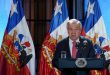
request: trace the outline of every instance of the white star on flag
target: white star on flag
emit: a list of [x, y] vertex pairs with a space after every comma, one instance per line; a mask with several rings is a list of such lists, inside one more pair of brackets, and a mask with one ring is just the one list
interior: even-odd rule
[[62, 14], [61, 8], [63, 3], [62, 2], [59, 6], [58, 4], [58, 0], [56, 4], [54, 11], [55, 10], [54, 16], [59, 12]]
[[14, 12], [17, 13], [19, 13], [17, 11], [17, 7], [18, 3], [17, 1], [16, 4], [12, 3], [11, 9], [10, 18], [12, 16]]
[[90, 13], [93, 14], [94, 14], [94, 10], [93, 10], [95, 2], [92, 4], [89, 2], [88, 11], [87, 9], [88, 14], [87, 12], [87, 19], [89, 17]]

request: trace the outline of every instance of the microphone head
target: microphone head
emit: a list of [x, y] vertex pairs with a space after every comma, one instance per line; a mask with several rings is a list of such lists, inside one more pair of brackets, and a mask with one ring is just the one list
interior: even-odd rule
[[87, 40], [84, 40], [83, 43], [85, 45], [89, 44], [88, 43]]

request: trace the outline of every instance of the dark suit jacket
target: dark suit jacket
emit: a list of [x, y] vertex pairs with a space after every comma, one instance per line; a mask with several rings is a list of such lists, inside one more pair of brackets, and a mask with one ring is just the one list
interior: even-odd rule
[[[90, 72], [88, 71], [79, 71], [79, 73], [80, 73], [82, 74], [78, 74], [78, 71], [70, 70], [66, 70], [68, 69], [64, 70], [63, 68], [63, 70], [58, 68], [58, 62], [57, 62], [60, 57], [61, 59], [61, 51], [66, 51], [66, 58], [69, 59], [67, 58], [72, 58], [70, 53], [69, 42], [69, 37], [66, 38], [59, 42], [56, 46], [56, 48], [53, 60], [52, 61], [53, 66], [59, 69], [60, 70], [61, 70], [62, 74], [63, 75], [69, 75], [67, 74], [72, 75], [89, 75]], [[77, 50], [78, 49], [76, 58], [95, 58], [96, 57], [94, 47], [93, 49], [93, 45], [92, 42], [88, 39], [85, 38], [81, 36], [79, 39], [80, 43], [77, 44], [77, 48], [78, 46]], [[83, 74], [84, 73], [86, 74]]]

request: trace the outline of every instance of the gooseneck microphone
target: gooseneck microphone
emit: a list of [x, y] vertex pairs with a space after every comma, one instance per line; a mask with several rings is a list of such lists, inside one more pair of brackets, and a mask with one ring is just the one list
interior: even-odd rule
[[80, 42], [76, 42], [75, 48], [76, 47], [78, 50], [79, 48], [79, 46]]

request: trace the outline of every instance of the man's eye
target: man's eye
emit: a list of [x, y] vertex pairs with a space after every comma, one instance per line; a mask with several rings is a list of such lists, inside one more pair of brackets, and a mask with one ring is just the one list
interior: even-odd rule
[[69, 30], [73, 31], [72, 30], [71, 27]]

